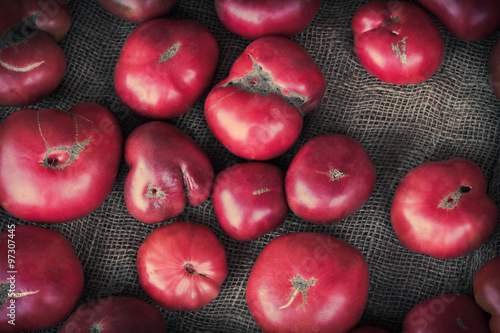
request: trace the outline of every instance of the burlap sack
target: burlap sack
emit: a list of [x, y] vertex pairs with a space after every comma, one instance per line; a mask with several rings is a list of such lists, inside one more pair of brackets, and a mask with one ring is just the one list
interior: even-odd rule
[[[278, 236], [289, 232], [310, 231], [325, 233], [349, 242], [363, 253], [370, 267], [370, 290], [367, 305], [359, 326], [371, 325], [399, 332], [406, 313], [420, 301], [439, 294], [454, 292], [472, 295], [472, 281], [479, 267], [489, 259], [500, 254], [499, 227], [484, 246], [471, 254], [450, 260], [438, 260], [426, 255], [415, 254], [404, 248], [395, 236], [390, 221], [390, 206], [395, 189], [405, 174], [420, 163], [458, 157], [469, 158], [480, 166], [489, 180], [489, 193], [499, 204], [500, 194], [500, 165], [498, 161], [500, 134], [500, 102], [493, 94], [487, 80], [487, 60], [493, 44], [500, 36], [499, 32], [480, 42], [466, 42], [458, 39], [438, 24], [445, 43], [444, 63], [432, 78], [418, 85], [398, 86], [383, 83], [366, 72], [353, 52], [353, 36], [350, 25], [354, 13], [365, 1], [336, 1], [324, 0], [318, 13], [305, 31], [291, 38], [309, 52], [324, 74], [327, 82], [327, 91], [322, 103], [305, 118], [304, 129], [299, 141], [285, 154], [271, 161], [285, 171], [298, 149], [313, 136], [329, 133], [340, 133], [353, 137], [366, 147], [377, 169], [376, 186], [370, 199], [359, 211], [344, 220], [330, 225], [320, 226], [300, 220], [290, 212], [281, 228], [254, 241], [240, 242], [231, 239], [222, 232], [217, 222], [210, 199], [199, 207], [189, 207], [176, 220], [189, 220], [205, 224], [215, 232], [226, 248], [229, 268], [228, 276], [217, 299], [197, 312], [177, 312], [162, 310], [170, 332], [259, 332], [245, 302], [245, 287], [251, 268], [259, 253], [268, 242]], [[67, 73], [57, 90], [33, 107], [37, 109], [50, 108], [68, 109], [75, 104], [88, 101], [95, 102], [107, 108], [115, 114], [126, 137], [135, 127], [149, 120], [131, 113], [117, 98], [113, 85], [113, 72], [125, 40], [137, 25], [112, 16], [103, 10], [94, 1], [69, 0], [73, 21], [69, 33], [60, 44], [67, 58], [68, 66]], [[131, 217], [124, 204], [123, 187], [128, 168], [123, 161], [113, 190], [100, 208], [85, 218], [64, 224], [43, 226], [61, 232], [71, 241], [83, 266], [85, 277], [85, 289], [81, 303], [109, 295], [135, 296], [150, 301], [139, 285], [135, 262], [137, 250], [146, 236], [158, 226], [141, 223]], [[213, 33], [220, 47], [220, 61], [211, 86], [226, 77], [232, 64], [250, 42], [227, 31], [218, 20], [213, 1], [179, 0], [173, 11], [165, 17], [175, 19], [193, 19], [199, 21]], [[208, 154], [217, 172], [242, 160], [229, 153], [212, 135], [205, 122], [203, 106], [207, 91], [188, 113], [170, 122], [189, 134]], [[28, 223], [10, 216], [2, 209], [0, 213], [2, 226], [12, 223], [19, 225]], [[17, 109], [0, 107], [0, 121]], [[57, 327], [42, 332], [57, 332]]]

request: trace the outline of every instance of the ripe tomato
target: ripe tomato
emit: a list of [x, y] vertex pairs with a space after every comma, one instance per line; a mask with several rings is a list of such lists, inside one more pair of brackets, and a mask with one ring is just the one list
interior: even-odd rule
[[97, 0], [97, 2], [104, 10], [117, 17], [124, 19], [133, 23], [140, 24], [148, 20], [161, 17], [170, 12], [177, 2], [177, 0], [101, 0]]
[[477, 303], [482, 309], [491, 314], [491, 317], [489, 323], [489, 327], [492, 333], [500, 333], [500, 260], [500, 256], [497, 256], [485, 263], [478, 271], [474, 279], [473, 288], [474, 297]]

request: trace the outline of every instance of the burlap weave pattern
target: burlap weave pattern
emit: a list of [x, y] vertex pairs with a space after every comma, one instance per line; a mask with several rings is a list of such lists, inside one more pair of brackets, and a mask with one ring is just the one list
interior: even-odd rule
[[[500, 204], [500, 165], [498, 161], [500, 137], [500, 102], [493, 94], [487, 80], [487, 62], [490, 51], [500, 32], [480, 42], [462, 42], [438, 24], [445, 42], [445, 56], [442, 66], [432, 78], [418, 85], [399, 86], [383, 83], [366, 72], [353, 52], [353, 36], [350, 24], [354, 13], [365, 1], [337, 1], [323, 0], [320, 10], [306, 30], [290, 38], [302, 46], [313, 58], [326, 77], [327, 89], [324, 99], [305, 119], [303, 132], [299, 140], [287, 153], [269, 162], [286, 170], [294, 155], [303, 144], [315, 136], [328, 133], [341, 133], [355, 138], [368, 150], [377, 170], [376, 186], [368, 202], [352, 216], [331, 225], [320, 226], [300, 220], [290, 212], [284, 224], [275, 231], [251, 242], [239, 242], [231, 239], [220, 230], [210, 199], [198, 207], [188, 207], [176, 220], [191, 220], [209, 226], [224, 244], [227, 252], [229, 272], [218, 298], [201, 310], [193, 312], [179, 312], [162, 310], [170, 332], [259, 332], [245, 302], [245, 287], [252, 265], [265, 245], [277, 236], [290, 232], [309, 231], [325, 233], [349, 242], [363, 253], [370, 267], [370, 288], [368, 301], [360, 325], [371, 325], [399, 332], [406, 313], [420, 301], [443, 293], [456, 292], [472, 295], [472, 281], [479, 267], [489, 259], [500, 254], [500, 230], [498, 226], [485, 246], [472, 253], [452, 260], [439, 260], [425, 255], [415, 254], [404, 248], [395, 236], [390, 221], [390, 206], [395, 189], [406, 173], [421, 163], [459, 157], [469, 158], [480, 166], [488, 178], [490, 195]], [[54, 108], [65, 110], [80, 102], [96, 102], [116, 114], [125, 137], [137, 126], [150, 120], [131, 113], [117, 98], [113, 85], [113, 72], [125, 40], [137, 25], [112, 16], [100, 8], [94, 1], [68, 0], [73, 19], [69, 33], [60, 43], [68, 62], [67, 73], [56, 91], [32, 107], [37, 109]], [[123, 161], [114, 188], [103, 205], [85, 218], [64, 224], [42, 226], [61, 232], [71, 241], [82, 263], [85, 275], [85, 289], [81, 303], [109, 295], [135, 296], [152, 302], [140, 288], [135, 263], [137, 251], [142, 241], [152, 230], [171, 221], [150, 225], [138, 222], [127, 211], [123, 197], [123, 187], [128, 168]], [[211, 31], [219, 44], [220, 58], [212, 86], [226, 77], [232, 64], [250, 42], [227, 31], [218, 20], [213, 1], [179, 0], [167, 19], [196, 19]], [[190, 135], [209, 156], [216, 172], [243, 160], [229, 153], [213, 136], [206, 125], [203, 109], [206, 92], [184, 116], [168, 121]], [[0, 213], [2, 229], [9, 223], [28, 224], [11, 216], [2, 209]], [[0, 107], [0, 120], [19, 108]], [[56, 327], [42, 332], [58, 332]]]

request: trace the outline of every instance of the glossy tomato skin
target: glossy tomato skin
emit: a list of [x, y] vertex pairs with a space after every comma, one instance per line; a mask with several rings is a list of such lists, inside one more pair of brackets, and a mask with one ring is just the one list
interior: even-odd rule
[[24, 106], [38, 102], [52, 92], [58, 86], [66, 71], [66, 60], [63, 52], [56, 42], [61, 40], [67, 33], [71, 24], [71, 16], [68, 8], [64, 1], [53, 1], [21, 0], [19, 1], [3, 1], [0, 5], [0, 62], [0, 105], [11, 106]]
[[227, 275], [227, 264], [225, 250], [222, 244], [210, 229], [198, 223], [186, 221], [179, 221], [155, 229], [144, 241], [138, 250], [137, 265], [140, 283], [145, 292], [160, 306], [168, 310], [196, 311], [206, 305], [218, 296], [221, 286]]
[[230, 31], [245, 38], [252, 40], [265, 36], [291, 36], [299, 33], [307, 27], [318, 11], [321, 4], [321, 0], [261, 0], [253, 1], [231, 0], [215, 0], [215, 7], [220, 20], [225, 27]]
[[496, 0], [418, 0], [416, 1], [431, 13], [436, 16], [446, 29], [459, 38], [468, 41], [476, 41], [484, 39], [496, 31], [500, 26], [500, 2]]
[[159, 309], [153, 305], [140, 299], [132, 297], [111, 296], [88, 302], [78, 308], [65, 322], [58, 333], [91, 333], [95, 332], [106, 333], [135, 333], [139, 332], [158, 333], [167, 333], [167, 327], [163, 315]]
[[242, 241], [247, 241], [255, 239], [279, 227], [287, 217], [288, 207], [284, 192], [284, 174], [277, 166], [267, 163], [255, 162], [232, 165], [219, 173], [215, 181], [212, 193], [212, 200], [216, 216], [221, 227], [231, 238]]
[[375, 168], [370, 157], [364, 147], [356, 140], [347, 136], [338, 134], [328, 134], [314, 137], [302, 147], [293, 159], [287, 171], [285, 181], [285, 190], [288, 204], [291, 210], [300, 218], [318, 224], [329, 224], [340, 220], [354, 213], [368, 200], [375, 186], [376, 174]]
[[498, 99], [500, 99], [500, 38], [495, 44], [490, 54], [489, 58], [488, 67], [489, 81], [492, 88], [494, 92]]
[[187, 112], [195, 102], [209, 87], [217, 65], [219, 54], [217, 42], [209, 30], [199, 23], [191, 20], [176, 20], [159, 18], [151, 20], [142, 24], [132, 32], [126, 41], [115, 69], [114, 82], [117, 95], [124, 104], [136, 113], [149, 118], [158, 120], [178, 117]]
[[340, 240], [324, 234], [305, 232], [284, 234], [271, 241], [263, 250], [257, 259], [250, 274], [246, 291], [246, 298], [251, 314], [262, 332], [332, 332], [332, 327], [337, 332], [348, 332], [358, 323], [363, 312], [368, 295], [369, 275], [368, 266], [362, 254], [354, 247]]
[[257, 39], [250, 44], [234, 63], [228, 77], [219, 83], [210, 91], [205, 102], [205, 114], [208, 126], [216, 138], [230, 151], [236, 155], [251, 160], [266, 160], [279, 156], [290, 148], [297, 140], [302, 130], [303, 116], [319, 104], [326, 90], [326, 82], [320, 70], [306, 51], [298, 44], [284, 37], [271, 36]]
[[425, 300], [418, 304], [409, 311], [403, 323], [403, 333], [436, 333], [440, 332], [461, 333], [465, 331], [479, 333], [489, 333], [488, 324], [485, 314], [479, 307], [471, 297], [461, 294], [444, 294]]
[[487, 196], [487, 181], [483, 172], [476, 164], [464, 158], [455, 158], [450, 160], [424, 163], [414, 169], [407, 174], [396, 189], [391, 208], [391, 220], [396, 235], [404, 246], [415, 252], [427, 254], [437, 258], [444, 259], [459, 257], [475, 250], [484, 244], [496, 226], [498, 215], [496, 204]]
[[352, 25], [354, 36], [354, 50], [363, 67], [371, 74], [383, 81], [397, 85], [416, 84], [427, 80], [439, 69], [444, 57], [444, 43], [437, 26], [428, 14], [420, 7], [409, 2], [389, 1], [371, 1], [358, 9], [353, 18]]
[[491, 317], [489, 323], [489, 327], [492, 333], [500, 333], [500, 256], [497, 256], [486, 262], [478, 271], [474, 279], [473, 288], [474, 298], [476, 302], [482, 309], [491, 314]]
[[177, 0], [103, 0], [97, 0], [97, 2], [104, 10], [117, 17], [124, 19], [133, 23], [140, 24], [148, 20], [162, 17], [171, 11], [177, 2]]
[[[0, 284], [2, 289], [7, 288], [10, 296], [6, 299], [0, 299], [5, 303], [0, 306], [0, 332], [21, 332], [39, 330], [57, 325], [67, 318], [76, 307], [83, 293], [84, 281], [84, 276], [81, 264], [71, 244], [63, 235], [58, 232], [35, 226], [8, 226], [0, 235]], [[8, 260], [9, 254], [14, 256], [15, 260], [14, 267], [9, 267]], [[14, 318], [13, 324], [8, 322]], [[15, 309], [11, 318], [12, 308]], [[14, 254], [8, 250], [15, 250]]]
[[48, 223], [68, 222], [85, 216], [95, 210], [102, 204], [113, 187], [121, 160], [123, 141], [120, 127], [113, 115], [106, 109], [94, 103], [82, 103], [74, 106], [68, 112], [51, 109], [42, 110], [24, 109], [15, 112], [7, 117], [0, 125], [0, 203], [3, 208], [14, 216], [31, 222]]
[[201, 205], [209, 196], [211, 192], [214, 178], [214, 171], [210, 161], [204, 152], [191, 137], [173, 125], [158, 121], [152, 121], [136, 128], [127, 138], [124, 151], [125, 161], [131, 168], [126, 178], [124, 188], [124, 197], [127, 208], [133, 217], [142, 222], [149, 223], [158, 223], [180, 215], [187, 204], [194, 206]]

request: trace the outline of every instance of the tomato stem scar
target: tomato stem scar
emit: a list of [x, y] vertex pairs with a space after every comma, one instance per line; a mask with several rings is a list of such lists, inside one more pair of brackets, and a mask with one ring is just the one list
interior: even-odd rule
[[162, 54], [159, 60], [159, 63], [162, 63], [174, 57], [179, 50], [181, 45], [179, 44], [181, 43], [175, 43], [167, 50]]
[[462, 194], [466, 193], [472, 190], [472, 187], [467, 185], [460, 185], [460, 186], [457, 190], [450, 193], [443, 198], [439, 204], [438, 207], [444, 209], [452, 209], [456, 207], [462, 196]]
[[306, 280], [299, 275], [298, 275], [290, 280], [292, 284], [292, 292], [286, 297], [289, 298], [289, 302], [278, 309], [283, 309], [289, 307], [293, 302], [298, 293], [301, 292], [303, 297], [303, 302], [296, 308], [299, 309], [300, 307], [304, 308], [307, 301], [307, 293], [311, 286], [313, 286], [318, 280], [313, 278]]

